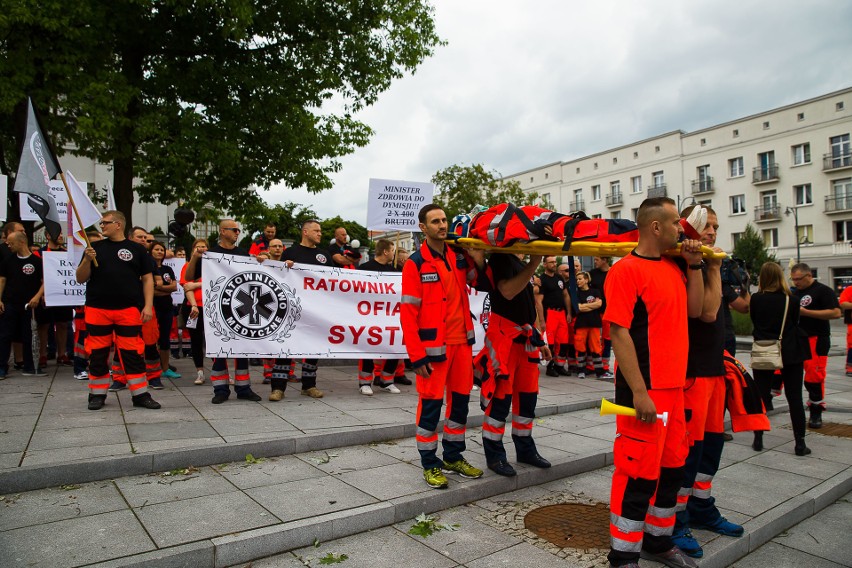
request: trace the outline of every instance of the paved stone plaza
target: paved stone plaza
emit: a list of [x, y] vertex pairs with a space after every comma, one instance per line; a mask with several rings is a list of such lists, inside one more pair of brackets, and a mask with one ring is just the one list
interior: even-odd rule
[[[318, 385], [327, 395], [319, 401], [299, 395], [299, 384], [291, 384], [282, 403], [230, 401], [218, 406], [211, 405], [212, 387], [192, 385], [190, 377], [165, 382], [168, 389], [152, 393], [164, 406], [156, 411], [132, 408], [128, 392], [111, 393], [103, 411], [87, 412], [85, 383], [75, 382], [69, 369], [51, 367], [48, 378], [14, 377], [0, 382], [0, 549], [8, 566], [239, 566], [316, 566], [327, 553], [348, 555], [345, 566], [495, 566], [525, 561], [527, 566], [600, 566], [601, 551], [560, 550], [522, 528], [522, 514], [536, 506], [558, 502], [608, 502], [614, 417], [600, 417], [595, 405], [612, 391], [611, 384], [591, 379], [543, 377], [535, 435], [541, 453], [555, 464], [549, 471], [519, 465], [517, 478], [501, 478], [488, 471], [481, 480], [451, 478], [448, 491], [432, 491], [423, 482], [413, 437], [416, 396], [414, 386], [403, 386], [400, 396], [378, 391], [372, 398], [358, 394], [355, 366], [321, 366]], [[810, 458], [795, 457], [786, 407], [772, 417], [773, 432], [765, 434], [765, 451], [756, 454], [750, 447], [751, 433], [740, 433], [726, 447], [714, 487], [725, 516], [746, 525], [746, 536], [736, 540], [698, 531], [699, 541], [707, 542], [702, 567], [726, 566], [768, 542], [759, 553], [769, 559], [798, 533], [782, 532], [819, 511], [850, 523], [848, 503], [832, 504], [852, 490], [852, 440], [809, 433]], [[830, 358], [828, 422], [852, 422], [852, 379], [844, 377], [842, 357]], [[441, 531], [425, 539], [406, 534], [416, 515], [435, 512], [443, 524], [459, 523], [458, 531]], [[479, 428], [483, 415], [476, 400], [472, 402], [467, 456], [474, 465], [484, 467]], [[253, 389], [266, 396], [259, 368], [252, 367]], [[176, 362], [184, 377], [194, 376], [188, 359]]]

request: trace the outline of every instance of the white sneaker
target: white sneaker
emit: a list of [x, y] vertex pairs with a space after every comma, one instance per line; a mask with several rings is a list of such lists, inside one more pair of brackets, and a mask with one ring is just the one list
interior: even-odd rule
[[384, 387], [382, 387], [384, 391], [394, 394], [401, 394], [401, 392], [396, 385], [392, 384], [391, 385]]
[[203, 384], [205, 379], [204, 378], [204, 371], [202, 370], [198, 370], [197, 372], [197, 376], [194, 382], [194, 384], [199, 385]]
[[586, 376], [585, 372], [579, 372], [577, 375], [578, 378], [581, 379], [585, 379], [586, 377]]
[[77, 380], [83, 381], [88, 380], [89, 377], [87, 371], [82, 371], [81, 373], [75, 374], [74, 373], [74, 378]]
[[373, 396], [373, 392], [370, 386], [368, 385], [364, 385], [359, 388], [361, 394], [367, 396]]
[[480, 391], [481, 389], [479, 385], [473, 384], [471, 390], [472, 392], [476, 391]]
[[605, 380], [610, 380], [614, 378], [614, 376], [611, 371], [606, 371], [601, 375], [600, 379]]

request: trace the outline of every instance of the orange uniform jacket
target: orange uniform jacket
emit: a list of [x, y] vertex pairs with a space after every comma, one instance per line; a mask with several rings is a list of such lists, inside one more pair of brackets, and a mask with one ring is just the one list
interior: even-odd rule
[[[465, 312], [470, 314], [469, 299], [465, 288], [468, 284], [479, 290], [488, 291], [492, 289], [489, 269], [478, 270], [473, 260], [464, 250], [446, 244], [445, 258], [438, 257], [424, 241], [418, 250], [409, 257], [403, 268], [401, 309], [400, 316], [407, 351], [413, 367], [419, 367], [428, 362], [440, 362], [446, 360], [446, 345], [447, 293], [440, 278], [439, 269], [450, 270], [456, 278]], [[468, 344], [474, 344], [474, 331], [470, 315], [464, 318]]]
[[726, 407], [731, 416], [732, 428], [733, 432], [750, 431], [770, 431], [770, 423], [765, 413], [765, 409], [755, 382], [743, 365], [726, 351], [724, 355], [724, 362], [726, 373]]

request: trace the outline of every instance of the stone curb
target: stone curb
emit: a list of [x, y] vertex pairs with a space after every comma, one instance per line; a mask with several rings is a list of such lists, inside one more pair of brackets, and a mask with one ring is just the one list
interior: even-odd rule
[[[254, 560], [313, 545], [315, 541], [326, 542], [405, 521], [421, 513], [431, 513], [523, 488], [598, 469], [612, 463], [612, 452], [598, 452], [575, 457], [546, 470], [522, 469], [514, 479], [490, 475], [480, 481], [452, 484], [450, 489], [413, 495], [268, 527], [260, 528], [113, 560], [93, 565], [98, 568], [132, 567], [137, 568], [193, 566], [220, 568], [248, 563]], [[701, 568], [725, 568], [791, 527], [833, 503], [852, 489], [852, 469], [847, 469], [806, 492], [778, 505], [745, 523], [746, 533], [742, 538], [717, 538], [704, 546], [705, 555], [700, 561]]]
[[134, 567], [139, 568], [188, 566], [218, 568], [244, 564], [257, 559], [312, 545], [315, 541], [324, 542], [391, 525], [412, 518], [421, 513], [431, 513], [520, 489], [595, 470], [612, 463], [612, 451], [574, 456], [567, 461], [553, 464], [550, 469], [521, 468], [516, 477], [508, 478], [491, 474], [479, 480], [451, 483], [450, 488], [396, 498], [391, 500], [261, 528], [249, 530], [188, 544], [165, 548], [92, 565], [98, 568]]
[[[190, 466], [204, 466], [245, 460], [247, 453], [257, 457], [271, 457], [350, 446], [361, 445], [415, 436], [415, 423], [406, 423], [358, 428], [344, 428], [317, 434], [299, 434], [213, 446], [156, 451], [127, 456], [116, 456], [79, 461], [33, 466], [25, 466], [0, 472], [0, 494], [16, 493], [67, 484], [74, 484], [160, 472]], [[599, 401], [593, 400], [564, 404], [543, 405], [535, 410], [539, 417], [593, 408], [599, 405]], [[470, 416], [467, 427], [480, 427], [484, 416]]]

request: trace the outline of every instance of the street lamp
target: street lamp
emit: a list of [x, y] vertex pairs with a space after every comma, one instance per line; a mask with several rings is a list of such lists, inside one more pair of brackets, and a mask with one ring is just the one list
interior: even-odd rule
[[798, 214], [797, 214], [799, 206], [787, 206], [785, 210], [785, 215], [788, 216], [792, 213], [794, 217], [795, 230], [796, 238], [796, 247], [797, 251], [796, 262], [800, 264], [800, 240], [798, 230], [799, 229]]
[[681, 209], [686, 206], [688, 200], [692, 200], [691, 205], [697, 205], [698, 203], [694, 196], [687, 196], [682, 198], [679, 194], [677, 197], [677, 209], [679, 213], [683, 210]]

